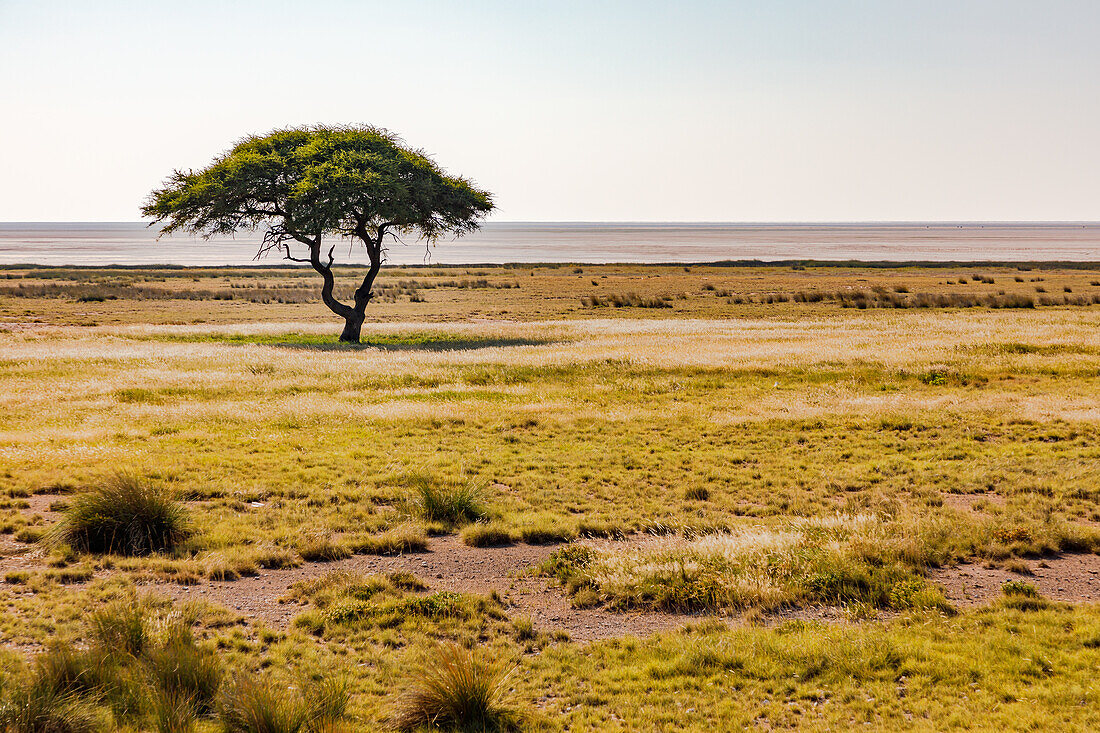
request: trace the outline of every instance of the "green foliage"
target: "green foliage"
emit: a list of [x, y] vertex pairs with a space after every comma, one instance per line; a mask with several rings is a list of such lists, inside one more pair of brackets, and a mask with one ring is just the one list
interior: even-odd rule
[[175, 171], [163, 187], [151, 193], [142, 210], [143, 215], [166, 222], [165, 232], [180, 230], [208, 234], [231, 234], [243, 227], [275, 227], [286, 233], [311, 238], [323, 235], [357, 236], [365, 225], [373, 229], [385, 224], [404, 234], [421, 234], [433, 239], [445, 234], [459, 234], [476, 228], [478, 219], [493, 209], [491, 196], [463, 178], [448, 175], [423, 152], [408, 147], [393, 133], [370, 126], [314, 127], [278, 130], [264, 136], [248, 136], [202, 171]]
[[1005, 596], [1012, 597], [1041, 598], [1039, 592], [1034, 585], [1020, 580], [1010, 580], [1002, 584], [1002, 591]]
[[78, 551], [130, 555], [143, 555], [172, 549], [184, 540], [191, 532], [182, 506], [159, 490], [132, 476], [118, 474], [97, 487], [76, 496], [67, 510], [64, 518], [50, 534], [48, 538], [53, 544], [66, 543]]

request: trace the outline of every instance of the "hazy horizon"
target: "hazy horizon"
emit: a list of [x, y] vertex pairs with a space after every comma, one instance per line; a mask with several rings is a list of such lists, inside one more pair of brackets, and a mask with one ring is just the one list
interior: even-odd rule
[[[386, 260], [392, 264], [463, 264], [537, 262], [634, 263], [690, 263], [738, 260], [987, 261], [1063, 261], [1092, 262], [1100, 258], [1100, 223], [823, 223], [531, 222], [490, 222], [458, 239], [441, 238], [435, 246], [411, 237], [389, 245]], [[140, 222], [60, 223], [0, 223], [0, 265], [29, 264], [60, 265], [261, 265], [282, 263], [279, 255], [257, 258], [263, 238], [254, 230], [205, 239], [185, 234], [163, 235]], [[366, 262], [365, 248], [335, 236], [328, 241], [338, 246], [337, 261], [345, 263]]]
[[[506, 220], [493, 217], [479, 226], [508, 225], [609, 225], [740, 226], [892, 226], [980, 226], [984, 225], [1007, 226], [1100, 226], [1100, 220], [1044, 220], [1040, 219], [992, 220], [763, 220], [756, 221], [688, 220], [535, 220]], [[54, 220], [0, 220], [0, 226], [27, 224], [117, 225], [122, 224], [145, 227], [156, 226], [148, 220], [137, 219], [121, 220], [93, 219], [58, 219]], [[241, 229], [240, 232], [261, 231], [263, 227], [256, 230]]]

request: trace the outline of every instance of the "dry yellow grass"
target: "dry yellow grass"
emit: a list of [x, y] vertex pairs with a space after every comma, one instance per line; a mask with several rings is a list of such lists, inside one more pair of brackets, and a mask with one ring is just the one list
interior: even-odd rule
[[[758, 725], [900, 729], [918, 720], [938, 729], [983, 720], [976, 727], [1095, 727], [1096, 608], [994, 609], [951, 616], [921, 575], [927, 566], [964, 557], [999, 562], [1026, 553], [1097, 549], [1100, 518], [1100, 305], [1020, 309], [844, 309], [835, 302], [766, 302], [767, 296], [805, 291], [883, 288], [935, 293], [1097, 292], [1098, 271], [982, 269], [995, 283], [973, 282], [974, 269], [586, 267], [428, 270], [387, 276], [440, 282], [462, 276], [521, 284], [509, 289], [422, 286], [423, 301], [372, 302], [364, 348], [342, 348], [324, 307], [313, 302], [264, 303], [248, 300], [136, 300], [76, 301], [74, 282], [153, 284], [193, 297], [198, 289], [262, 297], [263, 289], [302, 284], [302, 274], [286, 271], [17, 271], [20, 282], [65, 286], [60, 297], [0, 297], [0, 485], [13, 495], [0, 505], [0, 552], [21, 557], [12, 585], [1, 588], [0, 644], [34, 645], [78, 624], [89, 606], [127, 596], [135, 582], [210, 582], [321, 557], [425, 547], [428, 531], [455, 531], [416, 514], [416, 487], [477, 486], [492, 528], [515, 539], [627, 534], [627, 543], [580, 540], [592, 555], [563, 575], [604, 605], [670, 609], [764, 607], [813, 603], [849, 604], [856, 619], [888, 607], [900, 618], [832, 627], [797, 622], [774, 629], [704, 623], [686, 632], [581, 645], [562, 642], [540, 627], [522, 644], [514, 640], [506, 602], [462, 597], [459, 616], [273, 630], [217, 615], [203, 631], [229, 667], [287, 674], [346, 666], [354, 677], [356, 726], [381, 723], [396, 679], [438, 638], [490, 645], [497, 658], [519, 658], [515, 695], [550, 716], [547, 728], [604, 729], [630, 719], [639, 726], [713, 730]], [[48, 520], [33, 514], [56, 499], [23, 495], [80, 491], [123, 467], [182, 498], [196, 534], [174, 554], [134, 559], [24, 552]], [[629, 292], [670, 302], [671, 308], [592, 308], [581, 299]], [[399, 609], [424, 599], [393, 590], [381, 601], [364, 586], [347, 602]], [[60, 585], [45, 573], [78, 570], [97, 574], [87, 587]]]

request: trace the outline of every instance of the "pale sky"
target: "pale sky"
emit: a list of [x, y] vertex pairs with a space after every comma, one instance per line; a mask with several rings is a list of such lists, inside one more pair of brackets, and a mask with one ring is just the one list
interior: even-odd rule
[[732, 221], [1100, 220], [1100, 3], [1095, 0], [803, 0], [636, 2], [485, 0], [210, 2], [0, 0], [0, 221], [125, 221], [138, 219], [141, 200], [174, 168], [200, 168], [242, 135], [309, 123], [366, 123], [387, 127], [433, 155], [443, 166], [495, 192], [498, 221]]

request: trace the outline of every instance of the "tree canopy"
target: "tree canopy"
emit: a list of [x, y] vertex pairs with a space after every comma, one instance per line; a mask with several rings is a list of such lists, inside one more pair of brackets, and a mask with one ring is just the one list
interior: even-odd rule
[[[310, 263], [324, 278], [322, 297], [327, 306], [347, 321], [341, 340], [358, 341], [365, 307], [371, 297], [371, 287], [384, 258], [386, 235], [416, 235], [433, 241], [444, 235], [460, 235], [475, 229], [493, 207], [492, 196], [463, 178], [449, 175], [424, 152], [406, 146], [397, 136], [385, 130], [369, 126], [315, 127], [279, 130], [266, 135], [246, 137], [202, 171], [175, 171], [161, 188], [152, 192], [142, 208], [143, 214], [164, 223], [162, 233], [182, 231], [203, 235], [230, 234], [243, 229], [265, 229], [261, 254], [277, 249], [288, 260]], [[333, 297], [333, 245], [322, 254], [323, 237], [343, 237], [361, 240], [372, 264], [350, 307]], [[308, 257], [294, 255], [304, 250]]]

